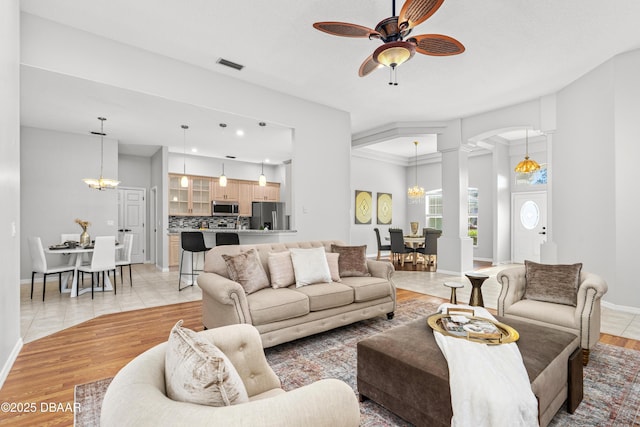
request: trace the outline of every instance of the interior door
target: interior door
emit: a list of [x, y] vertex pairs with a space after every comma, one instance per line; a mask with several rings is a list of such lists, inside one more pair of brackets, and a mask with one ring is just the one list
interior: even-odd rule
[[536, 262], [540, 262], [540, 247], [546, 240], [547, 202], [547, 196], [546, 192], [529, 192], [525, 193], [513, 193], [512, 198], [512, 262], [519, 263], [523, 263], [525, 259]]
[[145, 203], [145, 189], [135, 189], [119, 188], [119, 218], [118, 239], [121, 243], [124, 239], [124, 234], [133, 234], [133, 242], [132, 255], [131, 259], [132, 263], [145, 263], [146, 244], [145, 231], [145, 218], [146, 214]]

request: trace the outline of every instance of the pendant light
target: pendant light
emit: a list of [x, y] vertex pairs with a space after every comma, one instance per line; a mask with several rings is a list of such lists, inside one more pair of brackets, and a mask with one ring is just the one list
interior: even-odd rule
[[421, 203], [424, 198], [425, 191], [423, 187], [418, 186], [417, 172], [418, 168], [418, 158], [417, 151], [418, 141], [414, 141], [415, 149], [415, 184], [413, 187], [409, 187], [407, 193], [408, 198], [410, 203]]
[[266, 177], [264, 174], [264, 161], [262, 164], [261, 176], [260, 174], [258, 181], [259, 186], [263, 186], [262, 187], [266, 186], [267, 180], [266, 181]]
[[219, 178], [219, 186], [222, 187], [226, 187], [227, 185], [227, 178], [224, 172], [224, 163], [222, 163], [222, 174]]
[[528, 150], [528, 129], [526, 129], [526, 152], [524, 160], [517, 164], [514, 170], [517, 173], [530, 173], [536, 171], [540, 169], [540, 165], [534, 160], [530, 160]]
[[100, 190], [111, 189], [115, 189], [120, 182], [120, 181], [115, 180], [103, 177], [103, 161], [104, 151], [103, 147], [104, 143], [103, 139], [106, 134], [104, 132], [104, 121], [107, 119], [103, 117], [97, 117], [101, 122], [101, 128], [100, 132], [90, 132], [95, 135], [100, 135], [101, 143], [100, 175], [99, 179], [90, 178], [86, 178], [82, 180], [91, 188]]
[[185, 188], [189, 186], [189, 180], [187, 176], [186, 175], [186, 131], [189, 127], [186, 125], [180, 125], [183, 130], [183, 175], [181, 178], [180, 183], [181, 187]]

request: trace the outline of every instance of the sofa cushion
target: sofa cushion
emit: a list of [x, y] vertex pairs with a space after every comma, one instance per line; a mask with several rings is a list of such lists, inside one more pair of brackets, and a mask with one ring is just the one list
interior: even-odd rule
[[341, 278], [355, 276], [370, 276], [367, 266], [366, 257], [366, 245], [358, 246], [349, 246], [331, 245], [331, 251], [335, 253], [339, 253], [339, 274]]
[[578, 263], [570, 265], [558, 265], [540, 264], [525, 260], [526, 276], [526, 282], [524, 299], [534, 300], [574, 306], [575, 308], [577, 301], [577, 289], [579, 285], [580, 275], [582, 264]]
[[309, 307], [310, 311], [319, 311], [350, 304], [354, 302], [354, 293], [353, 288], [340, 283], [321, 283], [311, 286], [307, 286], [295, 289], [296, 291], [305, 294], [309, 300]]
[[226, 406], [249, 402], [246, 389], [238, 372], [223, 352], [212, 343], [191, 330], [182, 327], [182, 319], [171, 329], [165, 355], [165, 379], [167, 395], [172, 400], [212, 406]]
[[319, 283], [331, 283], [331, 276], [324, 248], [301, 249], [297, 248], [291, 248], [290, 252], [293, 265], [296, 283], [297, 288], [312, 284]]
[[271, 281], [271, 286], [274, 288], [279, 288], [286, 287], [295, 283], [295, 278], [293, 266], [290, 253], [289, 251], [269, 253], [268, 265]]
[[509, 317], [514, 316], [521, 318], [529, 319], [536, 322], [542, 322], [550, 325], [559, 326], [574, 331], [579, 331], [580, 327], [579, 323], [576, 323], [575, 308], [571, 306], [562, 304], [554, 304], [547, 302], [532, 300], [520, 300], [508, 307], [504, 312], [504, 316]]
[[288, 288], [281, 288], [277, 289], [267, 288], [246, 296], [249, 305], [253, 325], [260, 325], [305, 315], [309, 313], [309, 298], [304, 294]]
[[389, 296], [392, 294], [391, 286], [387, 280], [379, 277], [349, 277], [342, 279], [342, 283], [354, 289], [354, 301], [359, 302], [368, 301]]
[[247, 295], [269, 286], [269, 280], [255, 249], [249, 249], [248, 251], [232, 256], [223, 254], [222, 257], [225, 261], [228, 270], [229, 278], [234, 281], [239, 283], [244, 289]]

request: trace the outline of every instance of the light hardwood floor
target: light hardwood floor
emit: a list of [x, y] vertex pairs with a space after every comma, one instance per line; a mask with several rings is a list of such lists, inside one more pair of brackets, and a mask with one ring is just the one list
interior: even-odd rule
[[[44, 412], [40, 410], [42, 403], [69, 404], [73, 406], [75, 385], [86, 383], [113, 376], [127, 363], [137, 355], [157, 344], [166, 341], [169, 329], [180, 319], [184, 319], [184, 325], [195, 330], [202, 330], [201, 319], [201, 300], [104, 315], [25, 344], [0, 392], [0, 402], [35, 403], [37, 410], [33, 413], [12, 413], [0, 412], [0, 424], [4, 426], [73, 426], [73, 412]], [[633, 340], [602, 334], [601, 340], [610, 344], [640, 350], [640, 341]], [[417, 299], [439, 303], [444, 300], [435, 297], [399, 289], [397, 293], [398, 301]]]

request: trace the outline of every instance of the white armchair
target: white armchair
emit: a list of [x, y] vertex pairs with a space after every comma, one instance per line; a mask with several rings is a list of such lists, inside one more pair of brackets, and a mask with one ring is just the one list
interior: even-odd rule
[[250, 402], [231, 406], [215, 407], [175, 401], [167, 397], [165, 386], [165, 356], [166, 342], [152, 348], [134, 359], [117, 374], [111, 383], [104, 398], [101, 414], [101, 426], [229, 426], [308, 426], [355, 427], [359, 425], [360, 417], [359, 405], [354, 392], [346, 383], [336, 379], [324, 379], [288, 392], [281, 389], [280, 381], [267, 362], [258, 331], [250, 324], [237, 324], [199, 332], [224, 352], [239, 373], [247, 390]]
[[580, 344], [583, 351], [583, 364], [587, 365], [589, 358], [589, 351], [598, 342], [600, 334], [601, 306], [601, 298], [608, 290], [606, 282], [600, 277], [592, 273], [581, 271], [580, 276], [576, 306], [565, 305], [528, 299], [524, 299], [526, 282], [525, 267], [521, 266], [513, 268], [505, 269], [498, 273], [497, 278], [502, 287], [498, 299], [497, 310], [499, 316], [518, 319], [571, 332], [580, 337]]

